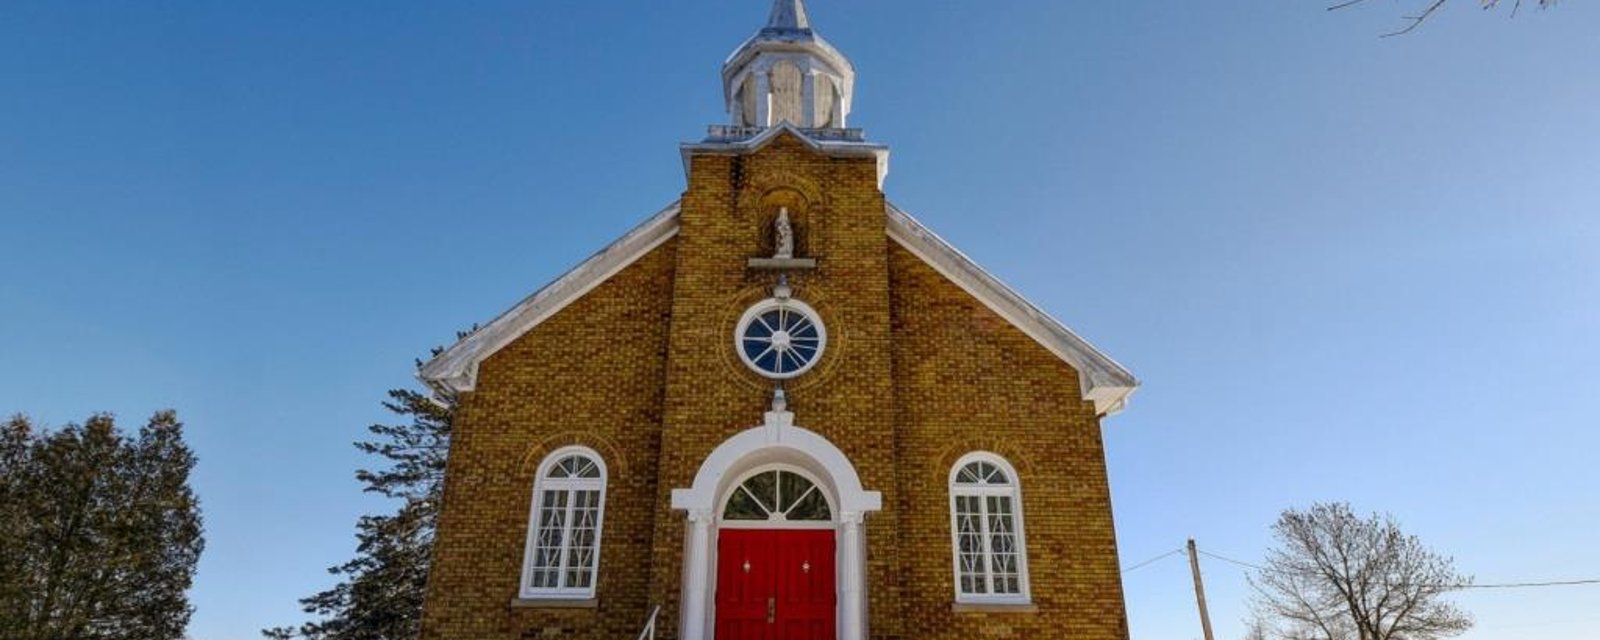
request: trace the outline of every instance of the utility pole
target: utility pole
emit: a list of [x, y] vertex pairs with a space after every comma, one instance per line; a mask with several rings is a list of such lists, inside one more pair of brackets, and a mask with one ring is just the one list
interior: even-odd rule
[[1199, 566], [1197, 548], [1195, 540], [1191, 537], [1186, 544], [1190, 561], [1198, 607], [1205, 640], [1214, 640], [1213, 633], [1205, 597], [1204, 587]]

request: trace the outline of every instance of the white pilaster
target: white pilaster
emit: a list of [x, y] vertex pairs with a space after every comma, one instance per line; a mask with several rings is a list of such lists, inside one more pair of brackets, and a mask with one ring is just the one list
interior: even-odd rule
[[770, 68], [764, 66], [755, 70], [756, 78], [756, 99], [757, 111], [755, 120], [756, 126], [771, 126], [772, 101], [773, 99], [771, 85]]
[[686, 564], [688, 572], [680, 625], [681, 631], [680, 637], [686, 640], [706, 638], [705, 624], [707, 616], [707, 603], [711, 550], [710, 532], [713, 514], [707, 510], [696, 509], [688, 512], [689, 541]]
[[801, 127], [814, 127], [818, 126], [816, 115], [816, 98], [815, 89], [817, 72], [807, 65], [802, 76], [802, 85], [801, 106], [803, 123], [796, 123]]
[[863, 640], [866, 628], [864, 616], [865, 605], [864, 580], [865, 564], [862, 557], [864, 547], [862, 533], [863, 514], [859, 512], [842, 512], [839, 537], [840, 571], [839, 597], [840, 603], [839, 640]]
[[732, 98], [728, 105], [728, 109], [732, 117], [732, 125], [741, 126], [745, 124], [744, 103], [742, 87], [743, 87], [743, 77], [735, 79], [731, 86], [738, 88], [731, 91]]

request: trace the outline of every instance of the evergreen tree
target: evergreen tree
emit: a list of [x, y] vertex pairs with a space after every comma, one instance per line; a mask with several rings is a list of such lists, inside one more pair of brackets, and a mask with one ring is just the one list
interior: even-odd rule
[[368, 427], [375, 439], [356, 443], [359, 450], [380, 457], [387, 465], [377, 470], [358, 470], [356, 475], [368, 491], [402, 501], [397, 511], [388, 515], [362, 517], [357, 524], [357, 557], [328, 570], [343, 579], [337, 585], [300, 601], [305, 612], [321, 618], [298, 626], [262, 630], [267, 638], [282, 640], [299, 637], [311, 640], [409, 640], [418, 637], [422, 604], [431, 555], [453, 418], [453, 404], [437, 403], [421, 392], [391, 389], [385, 408], [408, 421], [400, 424], [376, 424]]
[[11, 418], [0, 435], [0, 637], [9, 640], [174, 640], [182, 638], [193, 609], [185, 596], [204, 545], [198, 502], [188, 481], [196, 459], [182, 439], [182, 425], [171, 410], [156, 413], [133, 439], [120, 434], [110, 415], [96, 415], [82, 425], [69, 425], [59, 430], [36, 432], [25, 417]]

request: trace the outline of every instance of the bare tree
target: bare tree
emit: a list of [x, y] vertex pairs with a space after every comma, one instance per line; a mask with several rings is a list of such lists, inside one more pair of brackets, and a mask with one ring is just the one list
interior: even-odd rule
[[1268, 625], [1264, 619], [1259, 616], [1249, 622], [1243, 640], [1269, 640]]
[[[1425, 0], [1426, 4], [1422, 5], [1417, 13], [1404, 17], [1405, 22], [1402, 28], [1392, 32], [1384, 34], [1384, 37], [1400, 35], [1411, 32], [1447, 4], [1448, 0]], [[1343, 0], [1329, 7], [1329, 11], [1342, 9], [1365, 2], [1367, 0]], [[1481, 6], [1485, 9], [1494, 8], [1501, 4], [1501, 0], [1479, 0]], [[1543, 9], [1555, 4], [1556, 0], [1537, 0], [1538, 6]], [[1513, 0], [1512, 15], [1514, 16], [1523, 4], [1523, 0]]]
[[1251, 577], [1256, 612], [1270, 624], [1269, 635], [1285, 640], [1435, 640], [1460, 635], [1474, 624], [1470, 616], [1442, 598], [1447, 593], [1471, 584], [1471, 578], [1457, 574], [1451, 558], [1434, 553], [1415, 537], [1404, 534], [1392, 516], [1380, 515], [1360, 519], [1346, 503], [1315, 504], [1305, 511], [1285, 510], [1273, 528], [1278, 546], [1269, 552], [1266, 564]]

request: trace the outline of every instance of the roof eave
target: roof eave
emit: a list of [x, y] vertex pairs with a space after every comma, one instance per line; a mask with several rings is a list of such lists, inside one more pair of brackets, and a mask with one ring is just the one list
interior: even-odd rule
[[561, 310], [674, 236], [678, 230], [679, 202], [674, 202], [587, 259], [425, 363], [416, 375], [438, 393], [467, 393], [475, 388], [479, 364], [530, 329]]
[[1140, 383], [1130, 371], [1060, 322], [1033, 304], [907, 213], [892, 204], [887, 204], [888, 236], [902, 246], [1077, 370], [1083, 399], [1093, 404], [1098, 415], [1109, 416], [1121, 411]]

